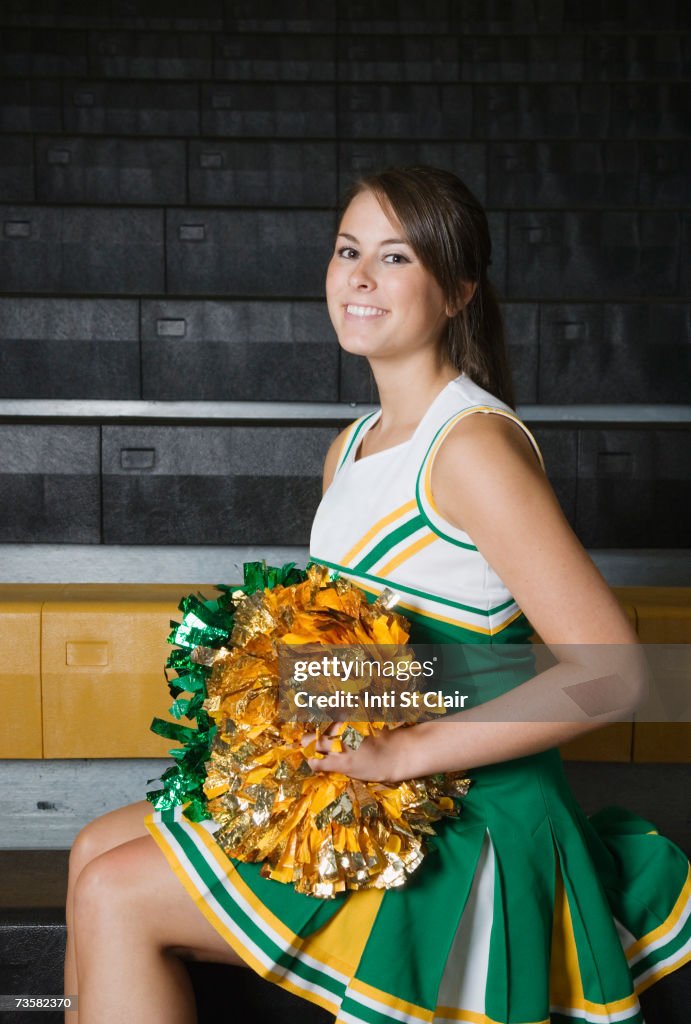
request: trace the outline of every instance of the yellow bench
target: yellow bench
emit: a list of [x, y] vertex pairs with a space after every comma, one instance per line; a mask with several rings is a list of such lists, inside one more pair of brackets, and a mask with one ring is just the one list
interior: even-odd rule
[[[84, 585], [69, 586], [51, 585], [7, 585], [0, 587], [0, 650], [7, 653], [0, 667], [0, 694], [4, 711], [0, 719], [0, 758], [56, 758], [165, 757], [172, 743], [147, 731], [153, 716], [165, 717], [169, 702], [163, 667], [171, 648], [166, 642], [171, 620], [181, 618], [176, 606], [182, 594], [191, 589], [183, 585]], [[209, 585], [204, 590], [209, 596], [216, 591]]]
[[[181, 596], [195, 588], [184, 585], [16, 585], [0, 585], [0, 699], [0, 758], [120, 758], [165, 757], [172, 744], [147, 730], [153, 716], [164, 717], [169, 703], [163, 667], [171, 648], [166, 643], [170, 620], [180, 620], [177, 604]], [[691, 761], [691, 724], [619, 724], [610, 726], [564, 745], [563, 756], [570, 759], [621, 761]], [[623, 587], [614, 590], [644, 643], [691, 643], [691, 588]], [[216, 592], [211, 584], [197, 587], [208, 598]]]

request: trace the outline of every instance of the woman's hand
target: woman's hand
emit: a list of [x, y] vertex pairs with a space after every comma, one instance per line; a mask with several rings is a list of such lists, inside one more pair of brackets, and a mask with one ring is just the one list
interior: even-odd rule
[[338, 738], [339, 727], [336, 723], [317, 738], [314, 734], [309, 734], [302, 738], [303, 747], [316, 739], [316, 750], [323, 756], [307, 758], [308, 762], [313, 772], [338, 772], [355, 779], [395, 785], [408, 776], [405, 770], [405, 758], [403, 753], [406, 743], [404, 733], [409, 733], [411, 729], [384, 729], [371, 736], [365, 737], [356, 751], [345, 747], [342, 752], [332, 752], [333, 741]]

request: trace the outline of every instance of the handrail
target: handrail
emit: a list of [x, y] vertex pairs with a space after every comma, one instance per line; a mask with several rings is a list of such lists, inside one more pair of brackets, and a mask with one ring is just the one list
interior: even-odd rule
[[[123, 423], [138, 423], [231, 424], [252, 423], [263, 424], [293, 422], [307, 424], [342, 424], [373, 411], [377, 406], [362, 403], [258, 402], [223, 402], [73, 399], [0, 399], [0, 422]], [[650, 427], [679, 428], [691, 425], [691, 404], [599, 404], [561, 405], [518, 404], [517, 414], [528, 423], [541, 426], [628, 427]]]
[[[176, 584], [196, 586], [204, 582], [232, 582], [241, 580], [243, 562], [265, 559], [268, 564], [279, 565], [291, 560], [303, 566], [308, 558], [308, 547], [269, 545], [258, 546], [176, 545], [129, 545], [0, 543], [0, 585], [15, 584], [143, 583]], [[691, 586], [691, 549], [589, 549], [589, 554], [609, 584], [613, 586]]]

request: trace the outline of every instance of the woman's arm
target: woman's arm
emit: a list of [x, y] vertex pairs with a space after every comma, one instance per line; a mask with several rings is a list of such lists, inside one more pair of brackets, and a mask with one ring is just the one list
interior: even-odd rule
[[[461, 421], [447, 437], [434, 463], [432, 483], [435, 502], [443, 518], [467, 532], [560, 663], [501, 697], [441, 721], [423, 723], [412, 728], [389, 731], [363, 743], [358, 751], [330, 755], [313, 763], [313, 768], [342, 771], [355, 777], [396, 781], [437, 771], [466, 769], [528, 755], [561, 744], [579, 735], [626, 717], [641, 701], [646, 683], [644, 663], [635, 633], [611, 591], [571, 529], [523, 431], [504, 416], [476, 414]], [[318, 749], [328, 750], [328, 739], [323, 739]]]

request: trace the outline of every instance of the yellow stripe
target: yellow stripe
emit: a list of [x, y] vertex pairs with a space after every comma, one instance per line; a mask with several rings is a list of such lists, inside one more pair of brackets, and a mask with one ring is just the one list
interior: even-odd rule
[[583, 1000], [583, 1005], [574, 1007], [574, 1009], [602, 1014], [610, 1012], [614, 1013], [623, 1011], [629, 1009], [637, 1008], [638, 1000], [635, 992], [629, 996], [604, 1004], [595, 1002], [588, 1000]]
[[691, 864], [687, 872], [687, 876], [682, 890], [668, 918], [658, 927], [639, 939], [625, 950], [626, 958], [630, 959], [650, 945], [670, 932], [678, 921], [682, 914], [691, 895]]
[[439, 448], [450, 431], [467, 413], [460, 413], [449, 423], [435, 443], [429, 455], [425, 473], [424, 489], [427, 500], [431, 508], [438, 514], [440, 514], [432, 495], [431, 486], [431, 475], [434, 461]]
[[[436, 1009], [435, 1018], [457, 1021], [463, 1024], [502, 1024], [502, 1023], [482, 1013], [469, 1010], [458, 1009], [451, 1007], [441, 1006]], [[636, 1008], [638, 1000], [635, 995], [627, 999], [605, 1004], [595, 1003], [586, 1000], [584, 1005], [570, 1006], [550, 1000], [554, 1006], [575, 1013], [584, 1013], [588, 1010], [600, 1013], [615, 1012], [628, 1008]], [[526, 1024], [549, 1024], [549, 1018], [533, 1022], [526, 1022]]]
[[396, 607], [406, 608], [423, 616], [423, 617], [453, 625], [460, 626], [470, 631], [485, 635], [495, 636], [502, 631], [523, 614], [520, 608], [498, 628], [492, 629], [479, 626], [456, 619], [421, 610], [420, 608], [408, 603], [400, 602]]
[[[306, 953], [321, 964], [348, 976], [352, 976], [356, 970], [384, 895], [384, 890], [371, 889], [352, 894], [332, 919], [308, 937], [301, 937], [294, 933], [262, 903], [243, 879], [207, 830], [198, 824], [185, 821], [185, 826], [189, 826], [202, 841], [228, 878], [228, 882], [270, 928], [301, 953]], [[185, 871], [176, 860], [175, 870]], [[190, 881], [185, 873], [184, 878]]]
[[[520, 608], [498, 628], [491, 629], [423, 610], [419, 607], [408, 602], [398, 601], [396, 608], [406, 609], [426, 618], [456, 626], [460, 626], [470, 631], [485, 635], [497, 635], [523, 614]], [[353, 577], [358, 586], [369, 593], [377, 595], [379, 591], [357, 577]]]
[[639, 994], [647, 990], [651, 985], [660, 980], [691, 961], [691, 950], [682, 955], [679, 959], [661, 967], [654, 971], [641, 982], [640, 984], [636, 985], [636, 992]]
[[[293, 932], [265, 906], [243, 879], [207, 830], [191, 821], [190, 825], [195, 831], [228, 878], [229, 884], [245, 899], [260, 918], [289, 944], [306, 953], [322, 964], [347, 975], [354, 974], [383, 897], [383, 890], [367, 890], [357, 893], [357, 900], [353, 893], [334, 917], [311, 936], [301, 937]], [[353, 935], [360, 935], [362, 942], [361, 949], [353, 940]], [[338, 934], [346, 929], [350, 931], [347, 943], [345, 935]], [[358, 955], [355, 962], [351, 962], [351, 953]], [[327, 948], [332, 940], [334, 944], [333, 949]], [[310, 945], [315, 939], [315, 949]]]
[[637, 1008], [638, 1001], [635, 993], [605, 1004], [586, 999], [583, 990], [582, 979], [571, 913], [562, 877], [558, 853], [555, 846], [554, 853], [556, 862], [554, 903], [550, 961], [550, 986], [549, 997], [551, 1006], [568, 1009], [573, 1012], [584, 1013], [588, 1012], [601, 1014], [614, 1013]]
[[365, 546], [380, 530], [389, 525], [396, 520], [416, 508], [416, 504], [415, 500], [411, 500], [378, 521], [350, 550], [341, 561], [341, 564], [345, 565], [359, 553]]
[[334, 1014], [340, 1009], [338, 1003], [330, 1001], [319, 993], [299, 987], [282, 975], [267, 969], [216, 914], [196, 887], [181, 865], [174, 850], [169, 845], [162, 832], [151, 816], [147, 816], [145, 823], [149, 831], [163, 853], [173, 871], [206, 919], [244, 962], [262, 977], [313, 1003]]
[[434, 1018], [434, 1011], [430, 1011], [371, 986], [355, 977], [351, 982], [349, 987], [351, 991], [362, 994], [386, 1007], [396, 1009], [425, 1022], [431, 1022]]
[[558, 851], [554, 846], [555, 868], [555, 884], [551, 939], [549, 1000], [551, 1005], [583, 1009], [584, 995], [571, 914], [561, 872]]
[[352, 978], [356, 971], [369, 938], [384, 895], [384, 889], [370, 889], [351, 894], [340, 910], [322, 927], [303, 940], [302, 950], [320, 962], [326, 963], [334, 969]]
[[[461, 1022], [461, 1024], [502, 1024], [502, 1022], [497, 1021], [483, 1013], [467, 1010], [458, 1009], [450, 1007], [441, 1006], [436, 1009], [435, 1019], [438, 1018]], [[550, 1024], [549, 1019], [543, 1019], [539, 1021], [527, 1022], [525, 1024]]]
[[[503, 1024], [482, 1013], [448, 1007], [437, 1007], [435, 1019], [453, 1020], [465, 1024]], [[625, 1007], [619, 1005], [626, 1001], [621, 1000], [614, 1003], [603, 1004], [586, 1002], [588, 1010], [604, 1013], [609, 1012], [614, 1012]], [[582, 1006], [569, 1007], [559, 1003], [560, 1010], [562, 1008], [568, 1012], [579, 1013], [586, 1013], [586, 1007]], [[549, 1019], [543, 1019], [539, 1021], [531, 1022], [529, 1024], [549, 1024]], [[635, 1008], [637, 1003], [637, 997], [633, 996], [630, 1003], [630, 1008]]]
[[365, 417], [360, 417], [352, 423], [344, 439], [340, 449], [336, 465], [337, 469], [340, 468], [343, 457], [352, 439], [354, 433], [358, 428], [360, 424]]
[[429, 504], [435, 513], [440, 514], [432, 496], [431, 483], [431, 476], [434, 460], [440, 446], [450, 431], [461, 420], [469, 415], [480, 412], [491, 413], [503, 416], [517, 423], [527, 435], [535, 450], [543, 470], [545, 469], [544, 460], [535, 440], [530, 432], [518, 417], [506, 411], [487, 406], [476, 406], [458, 414], [452, 419], [438, 439], [429, 455], [425, 475], [424, 491]]
[[438, 536], [430, 531], [427, 535], [422, 537], [406, 548], [384, 565], [381, 569], [377, 571], [377, 576], [387, 576], [391, 571], [399, 566], [406, 561], [416, 553], [438, 539]]
[[195, 832], [228, 879], [228, 883], [245, 899], [260, 918], [286, 942], [296, 947], [301, 947], [303, 939], [292, 931], [261, 902], [236, 870], [232, 863], [207, 830], [198, 824], [185, 820], [184, 825]]

